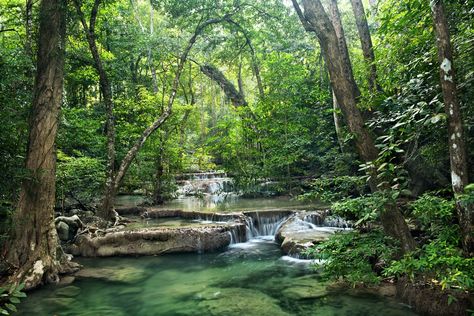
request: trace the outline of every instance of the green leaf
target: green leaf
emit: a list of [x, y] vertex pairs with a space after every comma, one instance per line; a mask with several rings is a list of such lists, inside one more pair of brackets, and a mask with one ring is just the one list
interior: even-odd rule
[[16, 304], [20, 303], [20, 300], [16, 297], [11, 297], [10, 300], [11, 303]]
[[7, 303], [6, 302], [5, 306], [12, 311], [15, 312], [17, 311], [17, 309], [13, 304]]

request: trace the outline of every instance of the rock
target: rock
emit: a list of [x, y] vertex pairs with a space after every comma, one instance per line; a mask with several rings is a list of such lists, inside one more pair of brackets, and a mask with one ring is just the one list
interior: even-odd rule
[[42, 300], [42, 305], [43, 303], [46, 307], [47, 306], [53, 310], [62, 309], [70, 309], [72, 304], [76, 303], [76, 301], [74, 298], [64, 297], [58, 297], [56, 298], [47, 298]]
[[67, 287], [60, 288], [55, 291], [55, 293], [57, 296], [70, 297], [74, 297], [79, 295], [81, 291], [82, 290], [78, 287], [74, 286], [65, 286]]
[[63, 241], [67, 241], [69, 240], [70, 230], [69, 225], [68, 225], [64, 222], [61, 221], [56, 224], [56, 228], [58, 235], [59, 239]]
[[302, 214], [298, 214], [291, 217], [281, 225], [276, 234], [275, 239], [281, 243], [281, 247], [284, 253], [290, 255], [296, 255], [298, 256], [308, 248], [329, 239], [334, 232], [343, 230], [342, 228], [334, 227], [325, 227], [317, 226], [301, 219], [300, 216], [309, 216]]
[[133, 284], [144, 280], [147, 276], [144, 270], [132, 267], [106, 267], [104, 268], [86, 268], [82, 269], [75, 274], [76, 277], [83, 278], [93, 278], [111, 282], [115, 282], [128, 283]]
[[320, 298], [325, 296], [329, 293], [326, 287], [326, 284], [316, 279], [312, 275], [298, 278], [292, 279], [290, 284], [286, 284], [287, 287], [282, 291], [282, 295], [286, 297], [291, 300], [296, 300], [309, 299]]
[[208, 226], [173, 228], [155, 228], [135, 230], [109, 232], [103, 236], [94, 237], [83, 235], [77, 237], [74, 246], [67, 249], [74, 255], [91, 256], [143, 255], [156, 255], [166, 253], [211, 251], [225, 247], [229, 245], [231, 239], [230, 232], [231, 226], [225, 225], [210, 225]]
[[60, 279], [59, 284], [62, 285], [68, 285], [73, 283], [75, 279], [75, 277], [73, 276], [69, 276], [69, 275], [67, 276], [62, 276]]
[[210, 315], [244, 315], [275, 316], [281, 316], [288, 315], [278, 304], [277, 300], [257, 290], [240, 288], [212, 288], [196, 295], [196, 299], [202, 300], [199, 304], [199, 306], [207, 309]]
[[143, 292], [143, 288], [139, 287], [128, 287], [124, 289], [117, 292], [117, 295], [138, 295], [142, 293]]

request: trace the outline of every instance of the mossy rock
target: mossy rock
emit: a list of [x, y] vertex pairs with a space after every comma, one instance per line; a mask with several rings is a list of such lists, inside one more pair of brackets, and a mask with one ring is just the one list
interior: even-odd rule
[[81, 291], [82, 290], [78, 287], [74, 286], [65, 286], [67, 287], [60, 288], [55, 291], [55, 293], [57, 296], [70, 297], [74, 297], [79, 295]]
[[57, 297], [55, 298], [47, 298], [42, 301], [42, 303], [50, 308], [55, 310], [60, 309], [70, 309], [72, 305], [76, 303], [76, 301], [74, 298], [64, 297]]
[[282, 295], [289, 299], [294, 300], [312, 299], [324, 297], [329, 294], [325, 283], [322, 282], [311, 276], [305, 276], [291, 280], [291, 283], [284, 285], [287, 287], [282, 291]]
[[143, 280], [147, 277], [144, 270], [132, 267], [108, 267], [106, 268], [85, 268], [76, 273], [76, 277], [90, 278], [94, 278], [112, 282], [116, 282], [127, 283], [132, 284], [137, 283]]
[[124, 289], [117, 292], [117, 295], [137, 295], [142, 293], [143, 292], [143, 288], [137, 287], [128, 287]]
[[197, 294], [197, 298], [202, 300], [199, 304], [199, 306], [207, 309], [210, 315], [248, 315], [271, 316], [289, 316], [278, 304], [278, 301], [263, 293], [252, 289], [236, 288], [213, 288]]

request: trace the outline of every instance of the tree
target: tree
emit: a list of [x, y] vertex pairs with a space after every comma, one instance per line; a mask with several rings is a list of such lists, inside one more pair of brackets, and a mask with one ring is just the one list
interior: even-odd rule
[[188, 41], [184, 50], [179, 57], [177, 67], [173, 81], [169, 98], [166, 106], [161, 114], [151, 125], [146, 128], [128, 151], [122, 161], [116, 173], [115, 170], [115, 139], [114, 104], [112, 98], [111, 84], [100, 57], [97, 47], [95, 36], [95, 26], [100, 3], [100, 0], [95, 0], [90, 15], [90, 21], [88, 26], [78, 0], [74, 0], [74, 3], [84, 29], [94, 61], [95, 68], [99, 74], [99, 80], [106, 107], [107, 123], [107, 144], [108, 152], [106, 172], [106, 181], [101, 213], [102, 217], [109, 220], [115, 220], [117, 217], [114, 207], [115, 197], [122, 183], [124, 177], [137, 154], [151, 134], [152, 134], [165, 123], [172, 113], [173, 104], [178, 91], [181, 75], [189, 54], [199, 35], [210, 25], [220, 23], [229, 17], [226, 15], [220, 18], [209, 19], [199, 23], [195, 29], [194, 33]]
[[[338, 38], [333, 24], [327, 14], [324, 8], [319, 0], [303, 0], [304, 14], [296, 0], [291, 0], [301, 21], [306, 30], [315, 33], [318, 39], [329, 71], [331, 84], [342, 111], [350, 132], [354, 135], [356, 147], [359, 155], [365, 163], [371, 163], [377, 159], [378, 151], [368, 130], [364, 125], [364, 121], [360, 112], [357, 106], [358, 100], [356, 93], [355, 80], [346, 76], [346, 70], [348, 66], [341, 55]], [[402, 251], [407, 252], [415, 248], [415, 244], [403, 216], [394, 203], [387, 203], [384, 210], [380, 214], [381, 221], [385, 232], [390, 236], [395, 238], [400, 241]], [[371, 168], [370, 173], [370, 186], [373, 193], [382, 189], [387, 189], [381, 180], [377, 176], [375, 168]]]
[[377, 83], [377, 73], [375, 61], [375, 56], [372, 41], [368, 24], [363, 5], [361, 0], [351, 0], [351, 4], [353, 9], [359, 36], [364, 57], [369, 68], [369, 87], [372, 92], [380, 89]]
[[468, 254], [474, 252], [474, 215], [470, 205], [463, 205], [459, 199], [459, 195], [464, 193], [465, 186], [469, 183], [468, 176], [467, 155], [461, 111], [457, 97], [457, 92], [453, 56], [448, 25], [442, 0], [431, 1], [431, 6], [438, 48], [438, 58], [440, 65], [440, 79], [444, 102], [444, 107], [448, 122], [448, 139], [452, 187], [456, 200], [457, 216], [462, 232], [462, 242], [464, 251]]
[[27, 178], [23, 181], [19, 201], [14, 217], [14, 230], [11, 243], [8, 250], [8, 262], [13, 265], [15, 272], [9, 281], [14, 283], [25, 282], [25, 289], [31, 289], [41, 284], [58, 281], [58, 273], [65, 271], [61, 264], [62, 252], [59, 246], [54, 220], [55, 184], [55, 171], [56, 165], [55, 144], [60, 106], [62, 101], [66, 21], [65, 23], [66, 1], [58, 0], [42, 0], [40, 11], [39, 48], [37, 54], [37, 70], [34, 88], [34, 97], [30, 116], [29, 139], [26, 161], [26, 169], [29, 173]]

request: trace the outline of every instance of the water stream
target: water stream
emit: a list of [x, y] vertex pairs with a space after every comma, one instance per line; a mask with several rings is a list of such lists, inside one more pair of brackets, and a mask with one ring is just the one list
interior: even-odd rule
[[[363, 315], [408, 316], [415, 315], [408, 307], [394, 300], [375, 295], [349, 293], [338, 291], [328, 291], [312, 266], [318, 266], [319, 262], [297, 259], [283, 255], [279, 246], [273, 239], [280, 224], [289, 216], [281, 213], [264, 217], [258, 212], [267, 208], [293, 208], [302, 203], [279, 199], [267, 199], [247, 200], [236, 198], [226, 206], [226, 210], [245, 210], [246, 226], [245, 239], [230, 230], [232, 244], [222, 251], [211, 253], [170, 254], [159, 256], [95, 258], [77, 258], [84, 267], [71, 283], [57, 286], [49, 285], [28, 294], [19, 306], [19, 315], [170, 315], [243, 315], [247, 316], [312, 315]], [[220, 204], [204, 205], [198, 203], [203, 200], [187, 196], [162, 208], [178, 207], [187, 210], [186, 205], [200, 211], [216, 211]], [[171, 218], [150, 221], [164, 227], [179, 227], [185, 225], [201, 225], [201, 222]], [[303, 224], [314, 229], [317, 218], [304, 218]], [[121, 204], [138, 203], [139, 199], [122, 197]]]
[[58, 287], [48, 286], [29, 294], [27, 299], [19, 306], [20, 315], [218, 315], [395, 315], [414, 315], [407, 307], [393, 300], [371, 295], [350, 295], [339, 292], [325, 292], [317, 274], [311, 272], [307, 261], [282, 256], [279, 247], [273, 242], [273, 238], [260, 236], [245, 243], [235, 244], [222, 253], [165, 255], [160, 257], [85, 258], [79, 260], [84, 266], [83, 277], [77, 278], [72, 285]]

